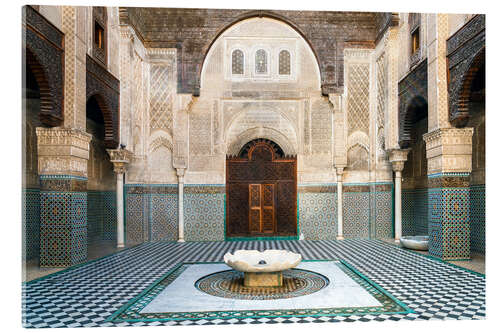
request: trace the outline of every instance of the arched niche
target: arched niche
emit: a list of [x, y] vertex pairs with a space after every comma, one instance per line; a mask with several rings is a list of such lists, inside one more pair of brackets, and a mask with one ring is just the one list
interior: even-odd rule
[[[277, 82], [287, 84], [287, 88], [291, 90], [298, 90], [321, 93], [321, 75], [317, 59], [311, 47], [301, 34], [290, 25], [276, 18], [264, 17], [251, 17], [239, 21], [224, 29], [213, 42], [206, 54], [199, 74], [200, 86], [200, 98], [205, 95], [212, 96], [229, 89], [233, 91], [245, 91], [252, 90], [254, 93], [259, 90], [259, 86]], [[291, 75], [279, 75], [279, 54], [284, 49], [289, 50], [291, 61]], [[232, 55], [235, 50], [242, 50], [244, 57], [244, 74], [232, 75]], [[255, 54], [260, 50], [265, 50], [268, 57], [268, 73], [259, 73], [255, 71]], [[239, 84], [231, 86], [231, 82]]]

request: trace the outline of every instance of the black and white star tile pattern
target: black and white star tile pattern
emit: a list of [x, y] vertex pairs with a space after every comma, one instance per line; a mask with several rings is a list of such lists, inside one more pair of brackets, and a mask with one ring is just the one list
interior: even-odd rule
[[[341, 241], [258, 241], [177, 243], [173, 242], [158, 242], [146, 243], [74, 268], [23, 284], [22, 288], [23, 306], [22, 324], [27, 328], [72, 327], [147, 326], [176, 325], [253, 324], [376, 321], [392, 321], [446, 319], [485, 319], [485, 277], [455, 266], [420, 255], [377, 240], [350, 239]], [[301, 253], [304, 260], [333, 259], [343, 259], [380, 286], [415, 311], [405, 315], [376, 315], [292, 318], [226, 319], [156, 322], [116, 323], [106, 321], [114, 312], [136, 296], [180, 262], [212, 262], [223, 261], [223, 255], [228, 251], [233, 252], [238, 249], [285, 249]]]

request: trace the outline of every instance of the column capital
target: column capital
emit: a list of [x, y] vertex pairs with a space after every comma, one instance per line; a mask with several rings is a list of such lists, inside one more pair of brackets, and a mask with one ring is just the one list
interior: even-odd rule
[[347, 165], [336, 165], [334, 166], [336, 170], [336, 174], [338, 177], [342, 177], [344, 170], [346, 166]]
[[410, 150], [410, 149], [406, 148], [408, 149], [390, 149], [388, 150], [389, 156], [389, 161], [390, 161], [392, 165], [393, 171], [397, 172], [401, 172], [402, 171], [404, 167], [404, 163], [407, 159], [408, 154]]
[[183, 168], [177, 168], [176, 170], [178, 178], [179, 178], [179, 181], [183, 180], [184, 174], [185, 176], [185, 170], [187, 169]]
[[110, 157], [110, 160], [113, 164], [114, 168], [114, 172], [118, 174], [122, 174], [126, 172], [126, 167], [129, 163], [132, 156], [132, 152], [126, 149], [122, 148], [117, 148], [119, 149], [107, 149], [107, 151]]
[[473, 128], [440, 128], [425, 134], [424, 133], [423, 138], [426, 144], [426, 154], [428, 161], [428, 174], [447, 172], [471, 172], [472, 166], [472, 144]]
[[38, 171], [40, 175], [72, 175], [76, 176], [87, 177], [87, 162], [89, 158], [89, 144], [93, 136], [79, 129], [59, 127], [46, 128], [38, 127], [36, 129], [38, 153]]

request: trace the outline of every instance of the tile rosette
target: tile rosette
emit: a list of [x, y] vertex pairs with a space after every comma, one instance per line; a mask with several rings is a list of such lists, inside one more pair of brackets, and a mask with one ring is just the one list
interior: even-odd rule
[[328, 278], [318, 273], [300, 269], [291, 269], [283, 272], [283, 286], [279, 287], [245, 287], [243, 284], [243, 273], [233, 270], [228, 270], [214, 273], [203, 277], [197, 281], [195, 285], [197, 289], [210, 295], [224, 298], [252, 300], [267, 300], [289, 298], [312, 294], [326, 287], [330, 282]]

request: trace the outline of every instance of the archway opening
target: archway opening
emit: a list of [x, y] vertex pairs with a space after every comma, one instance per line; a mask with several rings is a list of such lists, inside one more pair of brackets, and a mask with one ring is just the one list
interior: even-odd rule
[[410, 138], [407, 143], [407, 148], [411, 148], [403, 170], [403, 197], [406, 202], [412, 202], [412, 205], [408, 207], [403, 213], [402, 220], [403, 228], [402, 232], [404, 236], [423, 235], [428, 235], [428, 212], [427, 169], [426, 146], [423, 135], [428, 132], [428, 110], [427, 101], [422, 96], [417, 96], [411, 100], [407, 110], [407, 116], [405, 125], [409, 127]]
[[116, 239], [116, 210], [114, 207], [116, 199], [115, 180], [113, 169], [113, 165], [106, 150], [105, 139], [105, 128], [106, 130], [104, 115], [97, 96], [93, 96], [88, 99], [86, 106], [86, 132], [92, 135], [92, 139], [90, 143], [88, 164], [87, 169], [88, 173], [87, 194], [87, 238], [90, 251], [101, 246], [105, 243], [114, 242]]
[[297, 158], [284, 156], [282, 148], [272, 141], [263, 138], [250, 141], [242, 147], [238, 155], [226, 158], [226, 237], [232, 238], [245, 237], [297, 237]]

